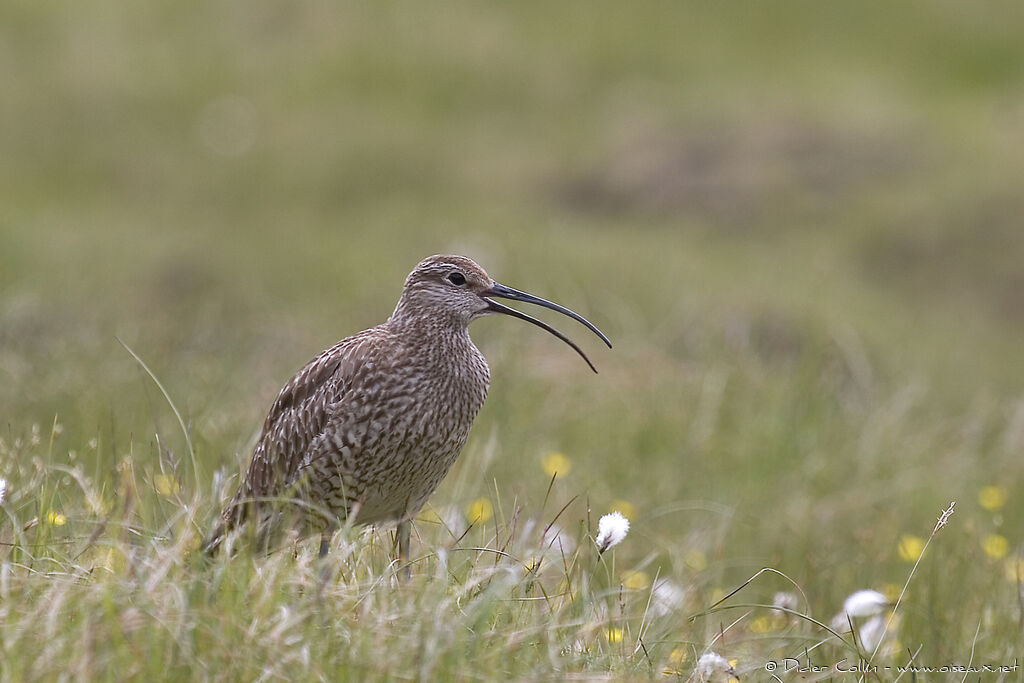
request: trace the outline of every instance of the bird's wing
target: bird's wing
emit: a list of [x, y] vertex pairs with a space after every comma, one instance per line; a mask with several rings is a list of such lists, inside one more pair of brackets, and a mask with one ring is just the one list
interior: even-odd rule
[[378, 352], [381, 330], [374, 328], [344, 339], [320, 354], [299, 371], [281, 390], [269, 411], [254, 449], [253, 456], [239, 492], [239, 498], [253, 500], [281, 495], [296, 477], [315, 440], [324, 432], [354, 382], [365, 369], [368, 359]]

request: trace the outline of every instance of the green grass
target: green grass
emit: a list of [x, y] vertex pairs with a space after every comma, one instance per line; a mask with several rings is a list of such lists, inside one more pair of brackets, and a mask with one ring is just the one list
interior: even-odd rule
[[[1024, 61], [1016, 3], [859, 3], [856, 9], [796, 1], [760, 5], [719, 3], [291, 4], [158, 3], [129, 8], [106, 2], [6, 3], [0, 14], [0, 476], [8, 483], [0, 515], [0, 679], [435, 680], [689, 677], [705, 650], [724, 654], [744, 680], [764, 680], [767, 660], [804, 656], [823, 666], [862, 654], [826, 629], [849, 593], [869, 587], [894, 596], [910, 580], [875, 664], [1012, 664], [1019, 656], [1024, 609], [1015, 570], [1024, 560], [1024, 390], [1024, 237], [1020, 194]], [[500, 281], [569, 305], [598, 324], [616, 343], [608, 352], [569, 321], [553, 321], [588, 349], [599, 376], [551, 337], [508, 318], [474, 322], [473, 337], [492, 363], [492, 390], [464, 452], [414, 531], [412, 580], [397, 583], [389, 530], [340, 533], [326, 566], [315, 562], [316, 542], [274, 556], [202, 563], [193, 550], [235, 482], [269, 403], [287, 377], [323, 347], [388, 315], [407, 272], [425, 254], [467, 252]], [[599, 557], [592, 539], [601, 514], [629, 505], [633, 529], [622, 544]], [[952, 500], [957, 506], [914, 569], [914, 552]], [[180, 412], [194, 457], [168, 400], [117, 338], [139, 354]], [[494, 514], [460, 536], [470, 508], [487, 498]], [[572, 468], [552, 483], [544, 458], [561, 452]], [[797, 596], [791, 613], [767, 609], [780, 590]], [[563, 532], [563, 553], [542, 532], [553, 520]], [[1015, 680], [1015, 673], [982, 673], [982, 681]], [[867, 679], [894, 680], [899, 673], [882, 669]]]

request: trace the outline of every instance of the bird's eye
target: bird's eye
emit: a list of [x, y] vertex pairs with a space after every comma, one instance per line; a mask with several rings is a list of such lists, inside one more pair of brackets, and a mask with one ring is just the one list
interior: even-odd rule
[[462, 273], [458, 272], [452, 272], [447, 279], [453, 284], [457, 286], [462, 286], [466, 284], [466, 279]]

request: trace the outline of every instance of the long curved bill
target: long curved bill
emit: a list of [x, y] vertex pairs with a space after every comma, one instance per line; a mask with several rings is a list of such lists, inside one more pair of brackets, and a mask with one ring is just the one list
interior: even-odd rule
[[496, 302], [491, 297], [499, 297], [534, 304], [554, 310], [578, 321], [592, 331], [610, 348], [612, 347], [610, 340], [595, 326], [583, 317], [569, 309], [548, 300], [496, 283], [481, 295], [487, 303], [489, 311], [504, 314], [524, 320], [540, 327], [572, 347], [585, 361], [592, 370], [597, 374], [597, 369], [579, 346], [561, 332], [542, 321], [517, 310]]

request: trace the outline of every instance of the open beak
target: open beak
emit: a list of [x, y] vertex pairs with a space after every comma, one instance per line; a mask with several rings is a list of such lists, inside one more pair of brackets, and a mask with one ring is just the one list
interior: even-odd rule
[[540, 320], [519, 311], [496, 302], [490, 297], [499, 297], [542, 306], [557, 311], [574, 319], [583, 324], [595, 334], [611, 349], [611, 342], [597, 327], [581, 316], [571, 310], [557, 304], [535, 296], [500, 284], [494, 283], [488, 290], [484, 291], [481, 295], [487, 303], [488, 311], [507, 315], [521, 319], [540, 327], [558, 338], [573, 348], [586, 362], [591, 369], [596, 373], [596, 368], [580, 347], [566, 336], [554, 328]]

